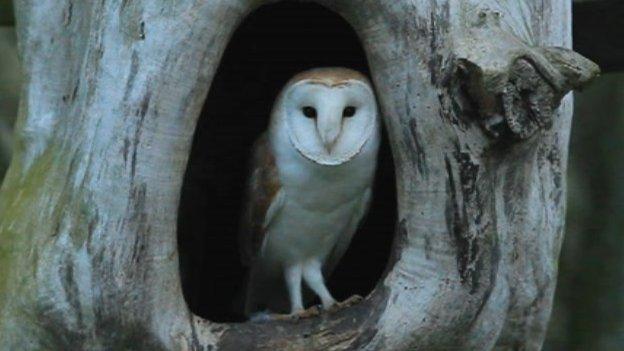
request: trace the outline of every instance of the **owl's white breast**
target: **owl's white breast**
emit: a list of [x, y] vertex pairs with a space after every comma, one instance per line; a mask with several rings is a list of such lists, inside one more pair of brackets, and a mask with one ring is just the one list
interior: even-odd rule
[[315, 163], [302, 156], [287, 140], [286, 132], [277, 128], [272, 133], [271, 141], [282, 188], [285, 193], [285, 204], [273, 222], [268, 233], [264, 254], [281, 264], [313, 257], [323, 260], [331, 251], [341, 235], [350, 235], [353, 216], [359, 209], [362, 196], [372, 185], [375, 170], [379, 137], [378, 129], [366, 143], [361, 152], [348, 162], [337, 166], [326, 166]]

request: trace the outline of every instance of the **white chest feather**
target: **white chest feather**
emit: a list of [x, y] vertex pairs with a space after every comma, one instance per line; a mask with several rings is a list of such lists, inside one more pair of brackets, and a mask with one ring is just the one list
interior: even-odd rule
[[363, 198], [372, 185], [376, 162], [377, 136], [366, 144], [361, 152], [350, 161], [338, 166], [319, 165], [301, 156], [297, 151], [285, 144], [279, 144], [275, 147], [276, 161], [284, 196], [284, 205], [271, 224], [262, 256], [271, 258], [275, 263], [288, 264], [297, 261], [314, 258], [324, 261], [342, 236], [351, 236], [356, 228], [353, 224], [358, 222], [362, 214], [361, 210]]

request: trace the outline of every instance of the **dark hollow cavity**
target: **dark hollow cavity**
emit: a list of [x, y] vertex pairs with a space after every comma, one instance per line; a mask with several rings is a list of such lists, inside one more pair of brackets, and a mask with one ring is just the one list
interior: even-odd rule
[[[253, 141], [266, 129], [274, 99], [290, 77], [301, 71], [316, 67], [331, 66], [344, 66], [369, 74], [365, 53], [353, 29], [338, 15], [318, 5], [295, 3], [280, 3], [262, 7], [250, 15], [235, 32], [226, 50], [212, 84], [196, 129], [191, 153], [182, 189], [178, 223], [178, 241], [181, 274], [184, 297], [193, 313], [216, 322], [244, 322], [241, 312], [243, 301], [242, 289], [246, 272], [240, 262], [237, 238], [245, 185], [248, 175], [248, 161]], [[365, 296], [371, 292], [381, 277], [389, 257], [396, 218], [396, 204], [394, 168], [388, 143], [385, 137], [381, 149], [371, 209], [355, 236], [349, 249], [328, 282], [328, 286], [337, 300], [343, 300], [354, 294]]]

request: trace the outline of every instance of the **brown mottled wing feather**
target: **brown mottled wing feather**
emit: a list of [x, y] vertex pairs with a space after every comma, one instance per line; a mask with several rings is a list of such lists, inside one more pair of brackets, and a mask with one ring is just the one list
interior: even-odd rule
[[267, 135], [263, 134], [256, 142], [253, 147], [253, 153], [251, 161], [250, 176], [247, 191], [247, 200], [241, 223], [241, 229], [239, 238], [242, 263], [248, 266], [260, 252], [264, 243], [267, 229], [271, 220], [280, 209], [283, 201], [283, 196], [280, 192], [281, 186], [279, 179], [274, 157], [271, 151]]

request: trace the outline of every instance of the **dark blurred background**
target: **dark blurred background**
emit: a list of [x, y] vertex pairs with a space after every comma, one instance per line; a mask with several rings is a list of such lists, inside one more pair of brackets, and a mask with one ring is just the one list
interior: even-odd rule
[[[186, 298], [195, 313], [222, 321], [240, 319], [231, 309], [244, 278], [244, 269], [239, 265], [235, 239], [248, 153], [253, 140], [265, 128], [272, 99], [289, 77], [297, 71], [315, 66], [343, 65], [367, 72], [366, 62], [353, 33], [338, 17], [317, 8], [306, 9], [307, 16], [302, 17], [300, 10], [281, 5], [274, 14], [259, 11], [239, 29], [227, 50], [207, 100], [212, 109], [202, 113], [197, 129], [182, 196], [179, 227], [180, 250]], [[569, 160], [567, 232], [561, 256], [559, 281], [546, 350], [624, 350], [624, 215], [624, 125], [624, 73], [606, 73], [585, 91], [575, 94], [575, 111]], [[394, 197], [391, 160], [386, 143], [382, 155], [375, 202], [371, 214], [331, 283], [338, 296], [343, 298], [354, 292], [365, 294], [373, 288], [385, 265], [395, 218]], [[20, 89], [20, 74], [9, 0], [0, 0], [0, 178], [8, 164], [11, 151], [11, 127], [15, 120]], [[575, 22], [604, 20], [605, 16], [575, 18]], [[208, 277], [220, 276], [220, 286], [207, 283]], [[206, 224], [218, 229], [211, 233], [205, 232]], [[327, 42], [337, 43], [328, 49]], [[279, 28], [291, 28], [287, 33]]]

